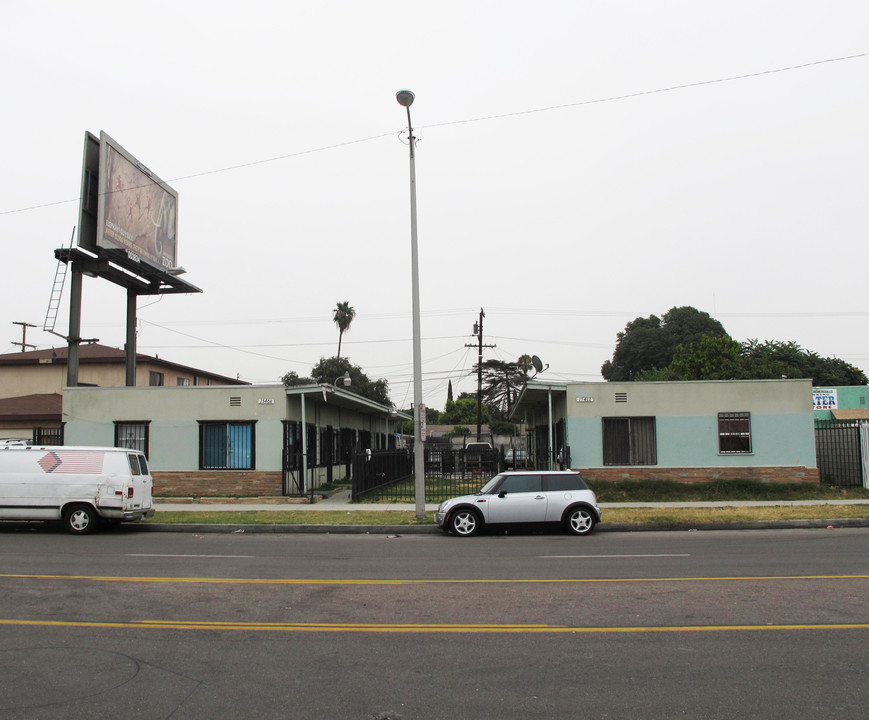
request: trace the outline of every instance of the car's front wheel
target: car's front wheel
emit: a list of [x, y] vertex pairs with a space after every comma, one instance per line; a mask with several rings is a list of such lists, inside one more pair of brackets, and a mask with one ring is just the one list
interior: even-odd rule
[[451, 515], [449, 523], [450, 528], [453, 533], [460, 536], [467, 537], [474, 535], [478, 532], [481, 522], [479, 517], [475, 511], [468, 509], [460, 509]]
[[568, 532], [575, 535], [585, 535], [592, 532], [596, 523], [596, 519], [593, 513], [589, 509], [582, 507], [577, 507], [569, 510], [565, 518], [565, 526]]

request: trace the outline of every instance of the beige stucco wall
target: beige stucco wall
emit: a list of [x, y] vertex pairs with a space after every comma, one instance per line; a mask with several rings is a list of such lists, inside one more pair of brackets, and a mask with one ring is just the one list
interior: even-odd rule
[[[569, 417], [613, 417], [628, 416], [685, 417], [707, 415], [713, 413], [763, 409], [765, 415], [785, 415], [812, 412], [811, 379], [778, 380], [717, 381], [648, 383], [636, 382], [614, 383], [577, 383], [567, 385], [566, 411]], [[626, 401], [616, 402], [619, 396], [626, 397]]]
[[[285, 387], [280, 384], [243, 386], [180, 386], [121, 388], [65, 388], [63, 395], [63, 419], [65, 423], [65, 444], [114, 445], [115, 422], [149, 422], [149, 459], [154, 470], [189, 471], [199, 470], [199, 421], [255, 422], [255, 469], [259, 471], [280, 471], [282, 466], [284, 420], [301, 421], [301, 398], [297, 395], [288, 395]], [[324, 399], [319, 389], [314, 389], [306, 396], [305, 419], [307, 423], [321, 427], [349, 428], [376, 433], [390, 433], [387, 413], [364, 412], [351, 407], [341, 407], [340, 399], [333, 396]]]
[[63, 387], [66, 383], [66, 365], [45, 364], [33, 366], [10, 367], [4, 368], [0, 372], [0, 398], [20, 397], [24, 395], [61, 393]]
[[[67, 383], [67, 364], [46, 362], [36, 365], [7, 366], [0, 369], [0, 398], [17, 397], [34, 394], [60, 393]], [[79, 369], [79, 384], [84, 385], [102, 387], [124, 387], [126, 382], [126, 366], [121, 363], [82, 363]], [[136, 387], [149, 386], [151, 370], [164, 374], [164, 386], [169, 387], [177, 386], [179, 378], [185, 379], [193, 386], [196, 377], [207, 379], [208, 375], [190, 373], [177, 369], [140, 361], [136, 368]]]

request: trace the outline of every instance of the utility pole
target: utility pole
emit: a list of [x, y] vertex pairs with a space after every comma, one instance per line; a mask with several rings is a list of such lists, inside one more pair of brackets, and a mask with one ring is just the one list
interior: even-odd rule
[[[473, 334], [477, 336], [478, 357], [477, 370], [478, 379], [477, 396], [477, 426], [476, 439], [479, 443], [481, 439], [482, 413], [482, 352], [484, 347], [493, 349], [496, 345], [483, 345], [483, 321], [485, 314], [481, 307], [478, 322], [474, 324], [474, 330]], [[473, 347], [475, 346], [466, 344], [465, 347]]]
[[22, 328], [22, 342], [13, 342], [12, 345], [21, 346], [22, 352], [26, 352], [28, 348], [32, 348], [35, 350], [37, 346], [30, 344], [26, 343], [26, 332], [28, 327], [36, 327], [36, 325], [24, 322], [18, 321], [13, 321], [13, 324], [20, 325]]

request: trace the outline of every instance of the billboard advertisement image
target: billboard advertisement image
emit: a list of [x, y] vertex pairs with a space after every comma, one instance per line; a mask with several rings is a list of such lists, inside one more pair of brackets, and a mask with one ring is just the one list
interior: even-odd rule
[[145, 262], [164, 271], [177, 266], [176, 249], [178, 194], [128, 153], [105, 133], [101, 133], [99, 173], [100, 199], [96, 241], [99, 248], [124, 250], [133, 262]]

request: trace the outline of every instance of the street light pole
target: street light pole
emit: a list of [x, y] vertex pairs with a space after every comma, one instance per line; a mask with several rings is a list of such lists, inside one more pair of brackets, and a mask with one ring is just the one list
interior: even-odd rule
[[405, 108], [407, 113], [410, 168], [411, 257], [412, 263], [412, 307], [413, 329], [413, 387], [414, 447], [415, 507], [417, 520], [425, 517], [425, 494], [424, 449], [422, 434], [423, 415], [421, 365], [421, 357], [418, 252], [415, 162], [415, 138], [413, 134], [410, 112], [410, 106], [415, 98], [414, 93], [409, 90], [401, 90], [396, 93], [397, 102]]

